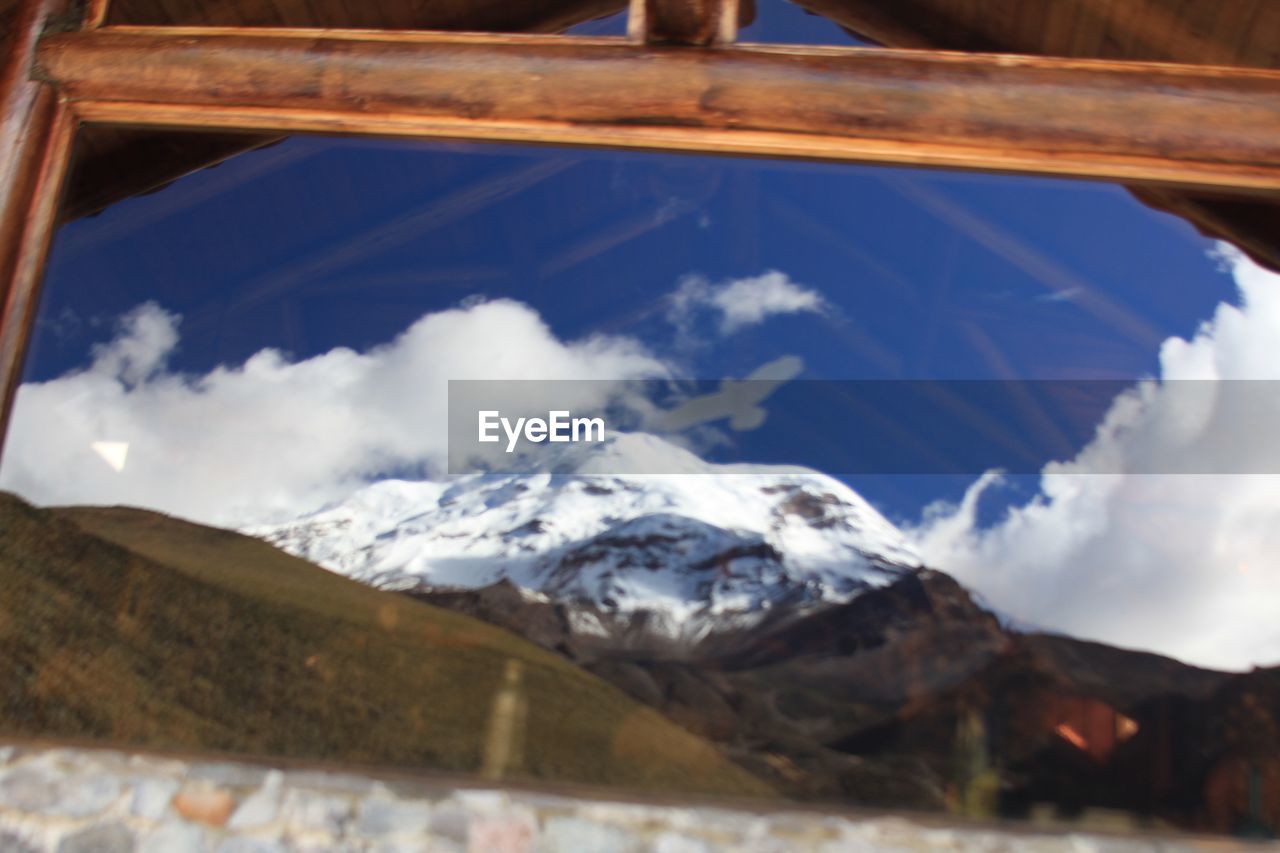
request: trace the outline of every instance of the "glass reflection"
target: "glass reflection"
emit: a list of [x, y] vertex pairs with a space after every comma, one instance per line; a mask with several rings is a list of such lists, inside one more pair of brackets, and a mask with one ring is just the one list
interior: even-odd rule
[[[1175, 382], [1274, 379], [1275, 277], [1113, 188], [1077, 183], [637, 153], [290, 138], [69, 221], [59, 233], [0, 473], [5, 650], [12, 674], [0, 721], [10, 731], [614, 786], [1251, 834], [1276, 831], [1280, 772], [1275, 477], [1260, 474], [1280, 412], [1264, 391], [1243, 423], [1224, 392], [1173, 404]], [[920, 435], [899, 411], [834, 394], [852, 380], [883, 383], [1029, 380], [1111, 388], [1101, 401], [1069, 398], [1050, 408], [1030, 384], [1014, 433], [1038, 454], [1022, 474], [890, 465], [861, 475], [796, 465], [878, 418], [902, 436]], [[605, 440], [558, 445], [512, 469], [485, 460], [450, 469], [459, 380], [501, 381], [495, 411], [526, 419], [559, 409], [534, 390], [557, 379], [565, 410], [609, 422]], [[1011, 429], [971, 397], [959, 409], [976, 429]], [[829, 389], [819, 405], [798, 394], [803, 382]], [[1185, 457], [1203, 461], [1202, 474], [1177, 473]], [[940, 438], [907, 449], [928, 461]]]

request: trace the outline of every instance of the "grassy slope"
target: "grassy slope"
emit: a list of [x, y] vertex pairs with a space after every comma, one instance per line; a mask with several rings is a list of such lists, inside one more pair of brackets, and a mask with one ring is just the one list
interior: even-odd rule
[[510, 660], [519, 662], [527, 711], [522, 775], [566, 781], [729, 794], [767, 794], [763, 784], [722, 757], [715, 749], [595, 677], [513, 635], [471, 619], [347, 580], [250, 538], [139, 510], [116, 508], [37, 509], [0, 492], [0, 728], [34, 734], [101, 738], [162, 747], [184, 747], [470, 771], [480, 767], [491, 708]]

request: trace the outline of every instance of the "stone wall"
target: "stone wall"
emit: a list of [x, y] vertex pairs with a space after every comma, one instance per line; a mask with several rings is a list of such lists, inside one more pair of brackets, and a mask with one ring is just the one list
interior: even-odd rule
[[899, 817], [858, 817], [794, 809], [763, 813], [704, 805], [669, 806], [491, 788], [450, 786], [436, 781], [301, 769], [275, 769], [252, 764], [179, 759], [114, 751], [0, 745], [0, 852], [125, 853], [129, 851], [237, 853], [288, 851], [662, 851], [673, 853], [720, 850], [800, 851], [955, 850], [992, 851], [1164, 851], [1224, 849], [1231, 845], [1202, 839], [1053, 833], [912, 821]]

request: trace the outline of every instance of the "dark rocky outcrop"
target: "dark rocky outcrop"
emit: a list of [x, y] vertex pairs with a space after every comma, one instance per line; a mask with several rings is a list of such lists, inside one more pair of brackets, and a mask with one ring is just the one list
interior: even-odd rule
[[417, 593], [427, 600], [506, 627], [562, 653], [688, 729], [722, 744], [737, 762], [792, 796], [878, 805], [1024, 817], [1047, 810], [1061, 818], [1123, 815], [1128, 822], [1265, 836], [1280, 824], [1280, 668], [1236, 675], [1199, 669], [1169, 658], [1061, 636], [1011, 630], [948, 575], [921, 569], [843, 603], [812, 608], [779, 606], [749, 626], [717, 632], [690, 649], [667, 655], [574, 632], [580, 618], [608, 618], [599, 612], [575, 613], [571, 604], [536, 601], [508, 585], [464, 592]]

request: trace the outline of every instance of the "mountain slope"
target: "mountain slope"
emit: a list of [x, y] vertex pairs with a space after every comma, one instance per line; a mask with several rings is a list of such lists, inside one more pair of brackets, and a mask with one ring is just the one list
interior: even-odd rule
[[947, 575], [926, 569], [911, 572], [888, 585], [866, 591], [847, 602], [807, 608], [775, 608], [765, 621], [710, 637], [691, 654], [667, 657], [610, 645], [573, 631], [575, 605], [534, 600], [507, 583], [477, 590], [408, 593], [507, 627], [572, 658], [680, 724], [722, 745], [735, 760], [791, 797], [843, 800], [897, 808], [949, 809], [979, 815], [1027, 816], [1037, 804], [1052, 804], [1069, 817], [1094, 807], [1125, 812], [1135, 821], [1163, 820], [1187, 828], [1234, 832], [1237, 825], [1280, 826], [1280, 786], [1265, 782], [1261, 802], [1271, 817], [1257, 817], [1248, 795], [1250, 773], [1280, 774], [1280, 693], [1276, 671], [1236, 675], [1199, 669], [1164, 657], [1061, 636], [1011, 631]]
[[736, 794], [765, 794], [766, 788], [711, 747], [591, 675], [513, 635], [471, 619], [346, 580], [246, 537], [139, 510], [115, 508], [37, 509], [8, 494], [0, 494], [0, 667], [6, 688], [0, 696], [0, 725], [11, 732], [50, 736], [101, 738], [156, 747], [209, 749], [461, 771], [479, 770], [492, 751], [490, 718], [504, 693], [525, 710], [520, 760], [507, 762], [507, 774], [580, 782]]

